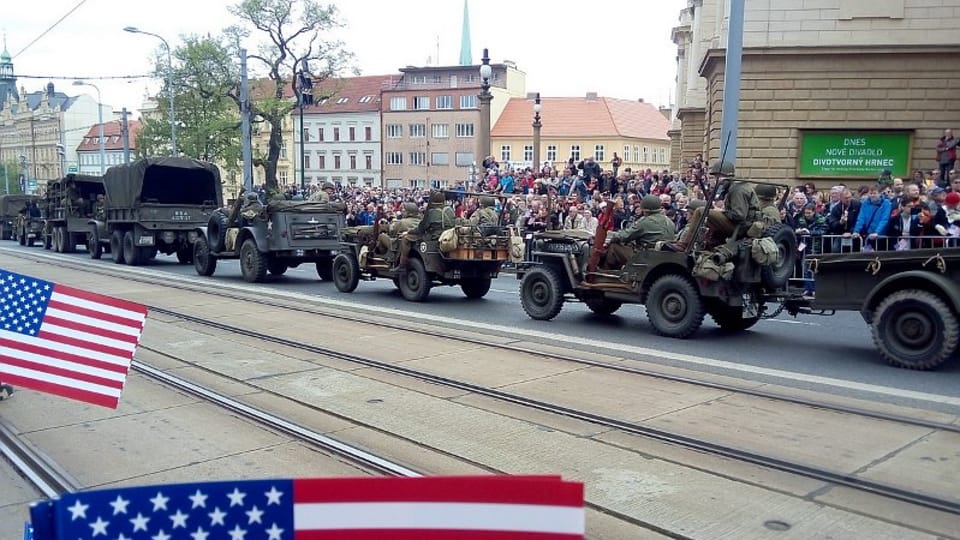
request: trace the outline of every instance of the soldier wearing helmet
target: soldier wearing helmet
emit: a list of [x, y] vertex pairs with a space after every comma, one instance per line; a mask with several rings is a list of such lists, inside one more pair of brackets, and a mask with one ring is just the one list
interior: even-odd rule
[[646, 195], [641, 202], [642, 218], [636, 221], [628, 228], [608, 236], [605, 242], [606, 250], [603, 263], [604, 268], [617, 269], [623, 266], [632, 256], [636, 248], [647, 249], [652, 247], [658, 242], [669, 242], [674, 240], [676, 236], [676, 227], [673, 221], [663, 213], [663, 207], [659, 197], [652, 195]]
[[321, 189], [314, 193], [309, 199], [312, 202], [319, 202], [324, 203], [337, 200], [336, 195], [336, 185], [329, 181], [324, 181], [321, 187]]
[[496, 198], [489, 196], [484, 196], [480, 198], [480, 207], [470, 218], [470, 223], [478, 227], [487, 226], [497, 226], [499, 223], [499, 216], [495, 208], [496, 202]]
[[439, 238], [443, 230], [457, 225], [458, 221], [453, 209], [446, 205], [444, 193], [440, 191], [432, 191], [430, 195], [426, 213], [417, 226], [406, 233], [400, 235], [400, 251], [399, 264], [402, 269], [406, 267], [410, 250], [414, 242], [420, 238], [429, 237], [433, 239]]
[[761, 218], [765, 225], [768, 226], [781, 223], [780, 213], [775, 202], [777, 194], [777, 188], [769, 184], [760, 184], [756, 186], [755, 191], [759, 200]]
[[[710, 173], [716, 177], [721, 189], [726, 187], [723, 203], [723, 209], [708, 209], [706, 223], [710, 233], [710, 244], [723, 243], [732, 237], [741, 237], [754, 222], [758, 221], [761, 217], [759, 200], [752, 184], [746, 182], [735, 180], [733, 163], [726, 161], [712, 165]], [[693, 214], [688, 224], [680, 235], [679, 246], [685, 248], [694, 236], [694, 229], [699, 225], [704, 209], [698, 209]]]
[[414, 202], [408, 202], [403, 204], [403, 213], [402, 218], [392, 222], [386, 232], [381, 232], [378, 238], [378, 246], [380, 254], [388, 252], [393, 238], [395, 238], [417, 227], [421, 219], [419, 208]]

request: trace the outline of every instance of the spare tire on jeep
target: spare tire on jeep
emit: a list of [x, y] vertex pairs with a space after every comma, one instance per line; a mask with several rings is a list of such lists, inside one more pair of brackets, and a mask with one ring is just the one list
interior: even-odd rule
[[779, 249], [780, 255], [778, 263], [764, 266], [761, 271], [761, 282], [766, 291], [771, 292], [785, 288], [789, 280], [793, 275], [798, 255], [798, 243], [796, 235], [792, 228], [785, 224], [775, 224], [766, 228], [763, 235], [772, 239]]
[[228, 223], [228, 216], [221, 208], [213, 212], [208, 222], [207, 237], [208, 246], [210, 251], [217, 253], [224, 251], [227, 227]]

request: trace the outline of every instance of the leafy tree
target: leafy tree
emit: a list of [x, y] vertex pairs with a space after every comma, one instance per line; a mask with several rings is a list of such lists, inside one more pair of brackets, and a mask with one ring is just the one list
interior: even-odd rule
[[15, 160], [11, 160], [6, 162], [0, 163], [0, 189], [4, 193], [18, 194], [22, 192], [19, 177], [20, 179], [21, 168], [19, 163]]
[[[297, 92], [295, 74], [306, 64], [309, 68], [314, 87], [328, 78], [339, 75], [353, 58], [340, 41], [327, 39], [322, 35], [340, 26], [336, 6], [321, 4], [315, 0], [243, 0], [229, 8], [231, 13], [240, 19], [240, 25], [229, 28], [227, 32], [239, 39], [258, 34], [266, 40], [247, 58], [261, 65], [250, 67], [254, 74], [257, 67], [264, 69], [267, 80], [261, 87], [255, 87], [250, 106], [252, 114], [270, 126], [269, 144], [264, 163], [267, 190], [277, 190], [277, 166], [283, 141], [281, 125], [283, 120], [297, 105], [294, 100], [285, 97], [285, 88]], [[239, 93], [231, 93], [233, 97], [239, 105]]]

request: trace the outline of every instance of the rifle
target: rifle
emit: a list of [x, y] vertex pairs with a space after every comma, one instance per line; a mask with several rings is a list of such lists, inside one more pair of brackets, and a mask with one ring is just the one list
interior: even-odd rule
[[[685, 251], [689, 254], [692, 250], [708, 217], [709, 212], [712, 207], [721, 187], [718, 173], [718, 178], [706, 202], [695, 229], [692, 232], [693, 237], [687, 240], [687, 245]], [[720, 167], [722, 167], [729, 144], [732, 133], [728, 133], [720, 159]]]
[[586, 269], [587, 273], [596, 272], [598, 266], [601, 258], [606, 250], [605, 243], [608, 231], [608, 227], [612, 224], [614, 216], [615, 205], [612, 200], [608, 200], [599, 218], [590, 258]]

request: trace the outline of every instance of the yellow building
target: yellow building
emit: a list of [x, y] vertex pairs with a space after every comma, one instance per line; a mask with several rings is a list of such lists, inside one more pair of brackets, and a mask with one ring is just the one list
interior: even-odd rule
[[[561, 169], [571, 157], [575, 162], [592, 157], [606, 170], [612, 170], [611, 162], [615, 154], [622, 159], [621, 172], [628, 168], [635, 171], [644, 169], [661, 170], [669, 168], [671, 153], [670, 139], [667, 134], [670, 124], [668, 118], [653, 105], [639, 101], [601, 97], [589, 92], [585, 97], [549, 97], [541, 99], [541, 133], [540, 156], [542, 161]], [[518, 167], [533, 166], [533, 111], [534, 101], [532, 93], [525, 98], [512, 98], [491, 131], [491, 151], [500, 161]]]

